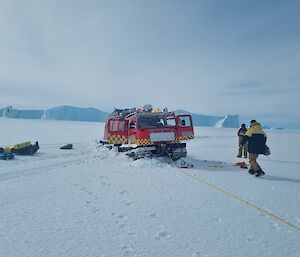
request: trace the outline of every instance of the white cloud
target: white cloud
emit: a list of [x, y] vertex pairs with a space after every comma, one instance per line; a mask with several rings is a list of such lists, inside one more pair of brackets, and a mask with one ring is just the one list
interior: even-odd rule
[[299, 51], [299, 38], [296, 34], [300, 23], [294, 23], [298, 16], [295, 8], [284, 3], [267, 6], [259, 1], [219, 6], [217, 1], [201, 2], [162, 1], [26, 1], [2, 0], [0, 12], [0, 87], [5, 93], [0, 94], [0, 104], [4, 105], [9, 104], [22, 106], [47, 108], [62, 104], [90, 106], [108, 110], [115, 106], [127, 107], [146, 103], [173, 108], [181, 108], [200, 113], [213, 114], [239, 113], [243, 115], [259, 114], [264, 113], [268, 116], [277, 114], [281, 117], [288, 117], [294, 110], [299, 108], [299, 100], [295, 97], [299, 92], [298, 68], [300, 64]]

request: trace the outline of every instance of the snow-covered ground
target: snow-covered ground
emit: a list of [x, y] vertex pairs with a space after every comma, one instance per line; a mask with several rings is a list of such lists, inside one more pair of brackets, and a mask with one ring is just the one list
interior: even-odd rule
[[[194, 169], [185, 170], [179, 169], [155, 159], [131, 161], [124, 154], [97, 147], [95, 141], [102, 138], [104, 123], [73, 122], [41, 120], [22, 120], [0, 118], [0, 146], [8, 146], [29, 140], [40, 142], [40, 150], [33, 156], [18, 156], [12, 161], [0, 161], [0, 257], [34, 257], [38, 256], [87, 257], [141, 256], [174, 257], [228, 257], [236, 256], [293, 257], [300, 256], [300, 136], [299, 132], [267, 130], [268, 142], [272, 153], [270, 157], [263, 156], [259, 158], [261, 165], [267, 174], [260, 179], [248, 174], [246, 170], [231, 165], [244, 159], [237, 159], [237, 138], [235, 129], [196, 127], [196, 140], [188, 142], [188, 160], [195, 165]], [[74, 150], [60, 150], [59, 146], [73, 142]]]

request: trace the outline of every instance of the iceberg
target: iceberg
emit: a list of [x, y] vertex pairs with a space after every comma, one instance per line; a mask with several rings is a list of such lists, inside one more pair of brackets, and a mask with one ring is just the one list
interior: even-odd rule
[[[82, 108], [64, 105], [45, 110], [23, 110], [15, 109], [11, 106], [6, 107], [0, 110], [0, 117], [12, 118], [29, 119], [61, 120], [80, 121], [105, 122], [109, 114], [108, 113], [91, 107], [87, 108]], [[232, 115], [218, 116], [212, 116], [200, 114], [197, 114], [182, 110], [177, 110], [176, 113], [179, 114], [191, 114], [193, 118], [193, 122], [195, 126], [214, 127], [218, 127], [235, 128], [239, 127], [239, 114]]]
[[240, 124], [239, 123], [239, 115], [237, 114], [231, 115], [229, 114], [225, 116], [212, 116], [200, 114], [197, 114], [182, 110], [181, 110], [174, 111], [178, 114], [182, 114], [187, 113], [192, 115], [193, 119], [193, 123], [195, 126], [214, 127], [219, 127], [234, 128], [238, 128]]

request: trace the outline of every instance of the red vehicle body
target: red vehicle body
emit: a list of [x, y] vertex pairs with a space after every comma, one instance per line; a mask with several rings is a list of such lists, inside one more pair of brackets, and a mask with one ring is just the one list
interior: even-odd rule
[[110, 144], [125, 148], [128, 147], [132, 148], [143, 147], [151, 147], [151, 152], [158, 155], [166, 151], [174, 159], [178, 159], [186, 156], [186, 144], [180, 141], [192, 139], [194, 138], [194, 133], [192, 119], [191, 115], [187, 114], [177, 115], [173, 112], [153, 110], [147, 110], [135, 109], [117, 110], [111, 114], [105, 125], [104, 138], [101, 143], [105, 143]]

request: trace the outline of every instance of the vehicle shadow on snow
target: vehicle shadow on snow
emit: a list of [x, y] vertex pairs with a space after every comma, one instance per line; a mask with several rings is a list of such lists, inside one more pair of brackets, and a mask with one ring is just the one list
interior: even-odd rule
[[294, 179], [282, 177], [277, 176], [265, 175], [259, 178], [262, 179], [266, 180], [279, 181], [285, 181], [295, 183], [299, 183], [300, 185], [300, 179]]
[[193, 169], [197, 169], [215, 172], [237, 172], [245, 170], [243, 169], [238, 166], [234, 166], [234, 164], [229, 162], [220, 161], [210, 160], [202, 160], [196, 159], [189, 157], [185, 158], [185, 160], [189, 163], [194, 165]]

